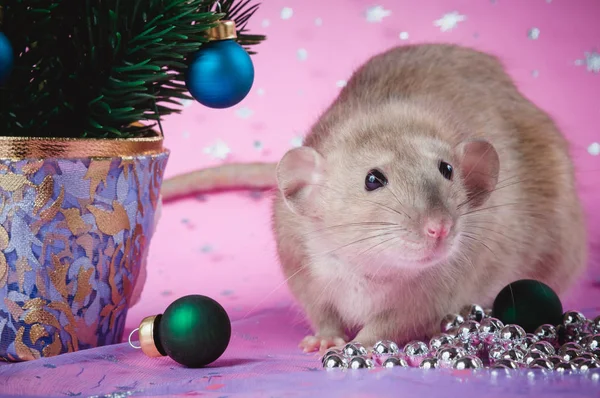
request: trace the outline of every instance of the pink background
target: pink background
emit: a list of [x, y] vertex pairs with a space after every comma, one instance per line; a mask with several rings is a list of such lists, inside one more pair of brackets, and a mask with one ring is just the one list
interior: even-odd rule
[[[225, 110], [209, 110], [194, 102], [184, 103], [184, 112], [165, 121], [166, 144], [172, 151], [167, 176], [225, 162], [242, 161], [277, 161], [287, 149], [299, 144], [301, 137], [337, 94], [343, 81], [371, 55], [400, 44], [438, 41], [460, 43], [498, 54], [524, 93], [554, 117], [572, 143], [582, 198], [587, 208], [592, 251], [589, 270], [581, 285], [565, 302], [565, 307], [581, 310], [588, 316], [600, 314], [600, 216], [597, 211], [600, 195], [600, 55], [594, 50], [600, 47], [599, 0], [379, 0], [265, 0], [248, 26], [252, 32], [267, 34], [267, 41], [257, 47], [255, 85], [244, 102]], [[600, 374], [557, 376], [547, 383], [523, 373], [490, 381], [488, 373], [425, 371], [417, 369], [395, 369], [391, 372], [321, 372], [318, 356], [301, 353], [296, 344], [308, 331], [282, 279], [270, 230], [270, 202], [267, 195], [243, 191], [208, 195], [166, 204], [151, 246], [147, 283], [140, 302], [128, 312], [127, 330], [135, 329], [143, 317], [163, 312], [172, 301], [187, 294], [203, 294], [218, 300], [231, 315], [233, 332], [226, 354], [206, 369], [184, 369], [168, 358], [149, 358], [125, 344], [104, 347], [28, 362], [0, 366], [0, 393], [4, 396], [19, 395], [42, 396], [157, 395], [246, 396], [397, 396], [434, 398], [443, 390], [447, 396], [475, 397], [516, 395], [578, 397], [597, 395]], [[454, 29], [443, 31], [433, 22], [454, 11], [463, 16]], [[527, 37], [532, 28], [540, 30], [537, 39]]]
[[[248, 25], [250, 31], [267, 35], [267, 40], [254, 49], [259, 53], [253, 57], [256, 74], [254, 86], [245, 100], [230, 109], [212, 110], [194, 102], [186, 103], [182, 114], [168, 118], [164, 124], [167, 146], [173, 151], [166, 171], [167, 177], [197, 168], [233, 161], [276, 161], [302, 136], [339, 91], [339, 83], [349, 78], [352, 71], [370, 56], [393, 46], [411, 43], [442, 41], [472, 46], [498, 55], [525, 94], [554, 117], [572, 143], [583, 199], [588, 210], [592, 237], [599, 236], [600, 217], [596, 211], [600, 196], [600, 158], [597, 154], [600, 140], [600, 54], [592, 71], [579, 61], [600, 46], [600, 3], [596, 0], [443, 0], [380, 0], [337, 0], [331, 1], [265, 0]], [[280, 274], [270, 227], [270, 200], [242, 191], [166, 203], [151, 247], [147, 283], [140, 303], [129, 312], [128, 325], [133, 329], [144, 316], [161, 312], [177, 297], [194, 293], [209, 295], [222, 303], [234, 319], [246, 316], [249, 311], [278, 305], [291, 306], [290, 296]], [[454, 11], [467, 17], [453, 29], [443, 32], [433, 22]], [[220, 142], [230, 149], [225, 159], [216, 158], [204, 150]], [[381, 7], [385, 16], [378, 22], [368, 22], [367, 11], [376, 5]], [[527, 34], [531, 28], [539, 28], [539, 38], [531, 40]], [[597, 263], [599, 251], [595, 249], [591, 262]], [[401, 39], [401, 32], [408, 32], [408, 40]]]

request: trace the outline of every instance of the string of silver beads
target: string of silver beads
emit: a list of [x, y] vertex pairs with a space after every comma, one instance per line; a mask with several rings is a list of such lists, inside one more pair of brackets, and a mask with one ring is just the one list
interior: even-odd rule
[[393, 341], [383, 340], [368, 348], [357, 342], [348, 343], [341, 349], [329, 349], [322, 358], [322, 366], [327, 369], [355, 369], [381, 367], [417, 367], [425, 369], [445, 368], [462, 369], [473, 369], [492, 368], [514, 370], [523, 368], [552, 370], [561, 372], [570, 371], [585, 371], [600, 367], [600, 315], [593, 319], [588, 319], [579, 311], [568, 311], [564, 313], [562, 324], [555, 326], [547, 324], [539, 326], [534, 333], [526, 333], [522, 327], [512, 324], [505, 325], [498, 319], [491, 317], [491, 311], [485, 310], [480, 305], [473, 304], [462, 309], [459, 314], [450, 314], [443, 318], [440, 325], [440, 333], [434, 336], [427, 342], [415, 340], [408, 343], [402, 348]]

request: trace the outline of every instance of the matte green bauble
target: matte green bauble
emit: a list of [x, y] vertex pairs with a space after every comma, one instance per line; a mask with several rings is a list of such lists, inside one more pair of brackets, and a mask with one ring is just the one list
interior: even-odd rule
[[231, 324], [228, 315], [222, 306], [211, 298], [200, 295], [188, 295], [178, 299], [168, 306], [162, 316], [158, 325], [158, 336], [154, 343], [163, 347], [156, 347], [163, 350], [173, 360], [185, 366], [193, 368], [202, 367], [213, 362], [223, 354], [229, 344], [231, 335]]
[[535, 280], [530, 280], [524, 279], [512, 283], [503, 288], [497, 296], [493, 304], [492, 312], [492, 316], [500, 320], [505, 324], [516, 324], [522, 327], [527, 333], [533, 333], [540, 325], [545, 324], [557, 325], [561, 323], [563, 311], [562, 304], [558, 296], [550, 287], [543, 283]]

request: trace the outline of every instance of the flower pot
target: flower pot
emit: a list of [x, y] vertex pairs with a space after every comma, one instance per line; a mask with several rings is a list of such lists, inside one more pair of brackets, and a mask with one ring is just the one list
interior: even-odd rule
[[155, 227], [155, 217], [160, 205], [160, 189], [169, 153], [162, 145], [162, 136], [148, 138], [113, 140], [91, 139], [45, 139], [0, 137], [0, 358], [9, 361], [24, 361], [121, 342], [128, 310], [139, 293], [144, 280], [146, 255]]

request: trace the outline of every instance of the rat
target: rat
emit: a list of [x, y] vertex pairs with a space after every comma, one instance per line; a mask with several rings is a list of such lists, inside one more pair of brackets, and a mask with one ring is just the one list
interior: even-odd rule
[[355, 70], [345, 87], [312, 127], [301, 146], [287, 151], [277, 163], [232, 164], [194, 172], [167, 181], [162, 193], [167, 199], [199, 189], [244, 187], [259, 188], [275, 187], [272, 224], [281, 267], [290, 289], [311, 324], [311, 333], [298, 343], [304, 351], [323, 351], [355, 340], [369, 346], [382, 339], [403, 343], [432, 336], [440, 330], [440, 322], [446, 314], [459, 312], [463, 306], [474, 303], [490, 308], [499, 290], [518, 279], [535, 279], [548, 285], [560, 295], [570, 288], [583, 270], [587, 260], [586, 230], [568, 143], [553, 119], [520, 92], [497, 56], [455, 44], [420, 44], [395, 47], [373, 56]]

